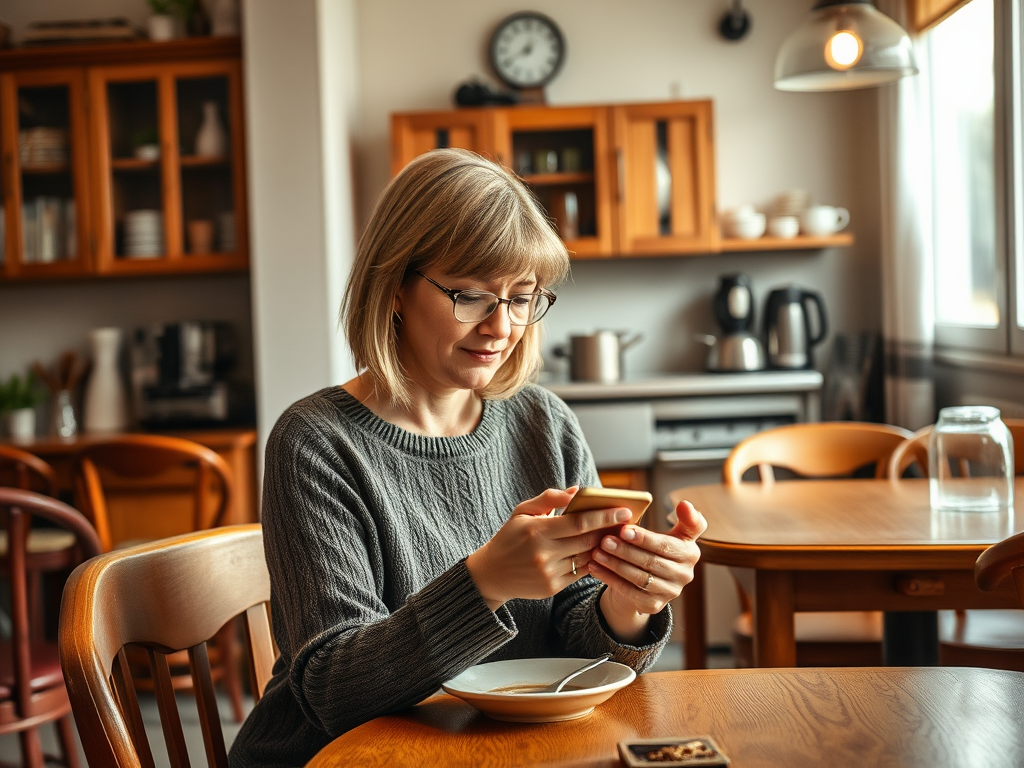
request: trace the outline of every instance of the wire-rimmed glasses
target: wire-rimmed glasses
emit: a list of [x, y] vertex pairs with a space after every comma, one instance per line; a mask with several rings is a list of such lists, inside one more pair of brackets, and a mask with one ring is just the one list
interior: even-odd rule
[[507, 300], [492, 293], [478, 290], [456, 290], [444, 287], [418, 270], [413, 270], [416, 274], [425, 279], [446, 294], [452, 301], [454, 314], [457, 320], [464, 323], [479, 323], [486, 319], [502, 304], [507, 304], [510, 324], [517, 326], [527, 326], [541, 320], [556, 299], [555, 294], [543, 289], [536, 292], [512, 295]]

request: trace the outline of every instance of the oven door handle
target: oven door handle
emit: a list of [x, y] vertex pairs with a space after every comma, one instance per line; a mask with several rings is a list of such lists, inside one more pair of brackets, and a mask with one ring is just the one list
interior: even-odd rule
[[697, 463], [704, 463], [714, 461], [723, 461], [728, 457], [732, 450], [731, 448], [711, 448], [707, 449], [664, 451], [658, 451], [655, 457], [658, 464], [672, 464], [677, 465]]

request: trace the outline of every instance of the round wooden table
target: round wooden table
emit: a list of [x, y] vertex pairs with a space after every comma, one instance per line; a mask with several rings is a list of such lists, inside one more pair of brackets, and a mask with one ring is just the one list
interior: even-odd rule
[[542, 765], [547, 767], [620, 766], [616, 743], [623, 740], [660, 737], [711, 736], [736, 768], [865, 768], [960, 768], [971, 764], [993, 768], [1019, 768], [1024, 762], [1024, 673], [968, 668], [887, 668], [775, 669], [681, 671], [644, 674], [584, 718], [560, 723], [517, 724], [494, 722], [454, 696], [437, 695], [401, 714], [377, 718], [338, 737], [308, 764], [308, 768], [398, 766], [498, 768], [504, 766]]

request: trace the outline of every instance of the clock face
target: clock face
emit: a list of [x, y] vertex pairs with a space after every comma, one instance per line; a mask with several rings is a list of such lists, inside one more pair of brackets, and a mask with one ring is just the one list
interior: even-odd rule
[[561, 67], [565, 53], [564, 39], [558, 27], [551, 19], [538, 13], [524, 12], [509, 17], [501, 22], [492, 37], [490, 47], [491, 63], [496, 73], [505, 83], [514, 88], [533, 88], [542, 86], [551, 80]]

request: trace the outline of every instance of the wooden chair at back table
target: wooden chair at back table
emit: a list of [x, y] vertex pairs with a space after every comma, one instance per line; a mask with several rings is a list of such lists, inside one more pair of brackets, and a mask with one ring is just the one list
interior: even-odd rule
[[[30, 614], [34, 634], [42, 638], [45, 627], [45, 609], [43, 605], [43, 573], [57, 571], [69, 571], [77, 564], [76, 535], [71, 531], [58, 527], [32, 526], [26, 544]], [[36, 455], [15, 446], [0, 444], [0, 486], [11, 487], [34, 491], [55, 498], [59, 495], [57, 473], [51, 465]], [[0, 557], [5, 556], [7, 551], [7, 534], [0, 530]]]
[[[723, 465], [723, 482], [728, 485], [738, 485], [747, 471], [756, 468], [761, 483], [775, 482], [775, 469], [783, 469], [800, 478], [850, 477], [859, 470], [869, 468], [875, 478], [885, 477], [888, 459], [895, 447], [912, 435], [908, 430], [889, 425], [859, 422], [824, 422], [794, 424], [763, 431], [749, 437], [735, 446]], [[874, 611], [856, 612], [797, 612], [794, 620], [798, 666], [869, 666], [882, 664], [882, 613]], [[737, 580], [742, 612], [734, 626], [734, 656], [738, 667], [753, 666], [753, 622], [751, 598]]]
[[[1024, 611], [1009, 609], [1005, 610], [971, 610], [941, 611], [939, 615], [940, 641], [939, 651], [940, 663], [946, 666], [967, 666], [1005, 669], [1024, 672]], [[894, 450], [888, 461], [889, 476], [898, 479], [914, 471], [920, 477], [929, 477], [929, 442], [932, 426], [920, 430]], [[1014, 471], [1016, 475], [1024, 474], [1024, 419], [1003, 419], [1013, 438], [1015, 448], [1014, 459]], [[951, 461], [959, 459], [960, 473], [966, 473], [969, 456], [958, 457], [953, 455]]]
[[2, 561], [2, 569], [7, 577], [10, 593], [11, 640], [0, 643], [0, 734], [18, 734], [21, 741], [22, 763], [33, 768], [43, 768], [44, 760], [38, 727], [49, 722], [56, 722], [63, 763], [75, 768], [79, 765], [77, 748], [73, 736], [70, 719], [70, 705], [59, 662], [56, 645], [33, 633], [30, 618], [29, 581], [27, 543], [31, 517], [43, 519], [74, 536], [77, 563], [100, 552], [100, 542], [94, 529], [78, 511], [54, 498], [23, 489], [0, 487], [0, 508], [7, 545]]
[[171, 652], [187, 651], [208, 765], [226, 766], [226, 748], [215, 696], [206, 641], [237, 616], [243, 615], [248, 640], [247, 653], [254, 697], [258, 700], [269, 680], [276, 655], [269, 624], [270, 581], [264, 557], [261, 526], [255, 524], [227, 527], [178, 536], [101, 555], [76, 569], [66, 586], [60, 621], [60, 656], [76, 724], [89, 765], [110, 768], [152, 766], [154, 762], [125, 655], [125, 645], [145, 646], [156, 675], [156, 697], [170, 764], [176, 767], [190, 764], [167, 659]]
[[[133, 490], [132, 481], [167, 478], [167, 485], [190, 487], [189, 514], [181, 529], [173, 533], [203, 530], [221, 526], [232, 495], [233, 478], [231, 469], [219, 455], [208, 447], [177, 437], [138, 434], [124, 434], [90, 442], [78, 452], [75, 467], [76, 504], [94, 524], [106, 551], [164, 536], [146, 535], [159, 521], [152, 521], [145, 504], [132, 506], [131, 520], [114, 523], [111, 507], [123, 489]], [[222, 681], [230, 698], [235, 722], [244, 720], [243, 699], [234, 626], [226, 626], [211, 649], [215, 681]], [[137, 649], [130, 649], [127, 656], [132, 663], [138, 687], [153, 689], [145, 655]], [[183, 653], [171, 661], [173, 666], [183, 670], [172, 679], [180, 690], [191, 690], [191, 677], [182, 669], [189, 663]], [[144, 535], [124, 535], [125, 530], [131, 532], [131, 523]], [[115, 529], [123, 534], [115, 536]]]

